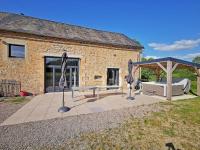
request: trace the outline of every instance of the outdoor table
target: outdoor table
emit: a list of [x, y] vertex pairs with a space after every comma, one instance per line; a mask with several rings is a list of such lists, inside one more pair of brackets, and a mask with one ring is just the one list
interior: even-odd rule
[[99, 98], [99, 93], [100, 89], [102, 89], [107, 88], [105, 89], [111, 88], [109, 89], [121, 88], [122, 93], [123, 95], [123, 87], [119, 86], [85, 86], [83, 87], [72, 87], [72, 98], [74, 98], [74, 92], [77, 91], [84, 90], [82, 91], [89, 90], [93, 90], [93, 97], [95, 97], [96, 93], [96, 89], [97, 91], [97, 98]]

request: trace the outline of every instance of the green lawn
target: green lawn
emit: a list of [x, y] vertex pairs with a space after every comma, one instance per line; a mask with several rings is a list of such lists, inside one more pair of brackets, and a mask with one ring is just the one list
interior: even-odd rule
[[168, 111], [154, 113], [150, 116], [144, 118], [138, 119], [133, 118], [123, 123], [120, 127], [106, 130], [99, 132], [84, 134], [80, 137], [73, 140], [69, 143], [74, 149], [81, 148], [83, 145], [87, 149], [96, 149], [100, 150], [109, 149], [114, 149], [118, 150], [123, 149], [159, 149], [167, 149], [166, 144], [171, 142], [175, 147], [177, 149], [185, 149], [189, 150], [196, 149], [200, 149], [200, 97], [188, 100], [182, 100], [171, 102], [159, 103], [164, 107], [169, 107]]

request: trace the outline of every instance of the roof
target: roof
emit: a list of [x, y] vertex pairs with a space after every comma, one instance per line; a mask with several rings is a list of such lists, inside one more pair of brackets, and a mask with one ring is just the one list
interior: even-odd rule
[[141, 65], [139, 66], [146, 65], [151, 65], [155, 64], [159, 62], [161, 63], [169, 61], [171, 61], [175, 63], [179, 63], [181, 66], [192, 67], [200, 69], [198, 68], [200, 68], [200, 64], [187, 61], [183, 60], [170, 57], [164, 57], [166, 58], [161, 58], [148, 61], [136, 62], [131, 63], [134, 65]]
[[65, 39], [70, 40], [87, 43], [102, 44], [110, 45], [113, 46], [131, 48], [129, 49], [138, 48], [143, 48], [143, 46], [137, 41], [130, 38], [123, 34], [119, 33], [104, 31], [89, 28], [78, 26], [62, 23], [36, 18], [31, 17], [17, 14], [2, 12], [0, 12], [0, 30], [3, 30], [16, 32], [32, 34], [42, 36], [52, 37]]

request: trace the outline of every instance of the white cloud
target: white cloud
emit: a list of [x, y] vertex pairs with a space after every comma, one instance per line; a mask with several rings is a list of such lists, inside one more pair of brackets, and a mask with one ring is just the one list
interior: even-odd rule
[[187, 49], [191, 49], [199, 46], [200, 44], [200, 37], [199, 39], [193, 40], [183, 40], [175, 41], [171, 44], [159, 43], [149, 43], [148, 46], [149, 46], [156, 50], [165, 51], [173, 51]]
[[200, 53], [191, 53], [193, 54], [189, 54], [182, 56], [176, 56], [176, 58], [183, 59], [192, 59], [196, 57], [196, 56], [200, 56]]
[[150, 58], [157, 59], [161, 57], [156, 56], [146, 56], [144, 57], [148, 59]]

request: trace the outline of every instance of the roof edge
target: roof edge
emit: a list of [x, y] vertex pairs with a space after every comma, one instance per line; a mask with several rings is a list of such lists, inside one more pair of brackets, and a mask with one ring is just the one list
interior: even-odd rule
[[[22, 15], [17, 13], [9, 12], [0, 11], [0, 13], [4, 13], [14, 15], [22, 16], [27, 17], [33, 19], [37, 19], [46, 21], [54, 23], [63, 25], [67, 25], [80, 28], [84, 29], [91, 30], [98, 32], [105, 32], [115, 34], [121, 35], [129, 39], [130, 40], [134, 41], [138, 46], [134, 46], [141, 49], [144, 49], [144, 46], [138, 41], [129, 37], [123, 33], [119, 32], [115, 32], [104, 30], [97, 29], [83, 26], [79, 25], [72, 24], [61, 22], [56, 21], [52, 20], [51, 20], [40, 18], [35, 17], [27, 15]], [[24, 32], [14, 31], [12, 32], [26, 33], [28, 32]], [[53, 36], [46, 36], [49, 37], [55, 37]], [[41, 36], [42, 35], [36, 34], [37, 35]], [[13, 31], [11, 30], [6, 30], [9, 31]], [[2, 28], [1, 30], [3, 30]]]
[[97, 42], [86, 41], [85, 39], [85, 41], [81, 40], [70, 39], [57, 37], [55, 36], [51, 36], [36, 34], [31, 33], [23, 32], [12, 30], [0, 29], [0, 31], [10, 32], [23, 34], [32, 35], [40, 37], [46, 37], [54, 39], [59, 39], [64, 40], [70, 42], [80, 43], [98, 45], [104, 46], [108, 46], [118, 48], [124, 48], [132, 50], [135, 49], [139, 49], [140, 51], [144, 48], [143, 47], [135, 46], [128, 45], [112, 44], [108, 44]]
[[194, 67], [198, 67], [196, 68], [200, 69], [200, 64], [187, 61], [171, 57], [164, 57], [166, 58], [161, 58], [155, 59], [148, 61], [134, 62], [131, 64], [136, 65], [140, 65], [151, 64], [159, 62], [173, 61], [174, 62], [186, 65]]

